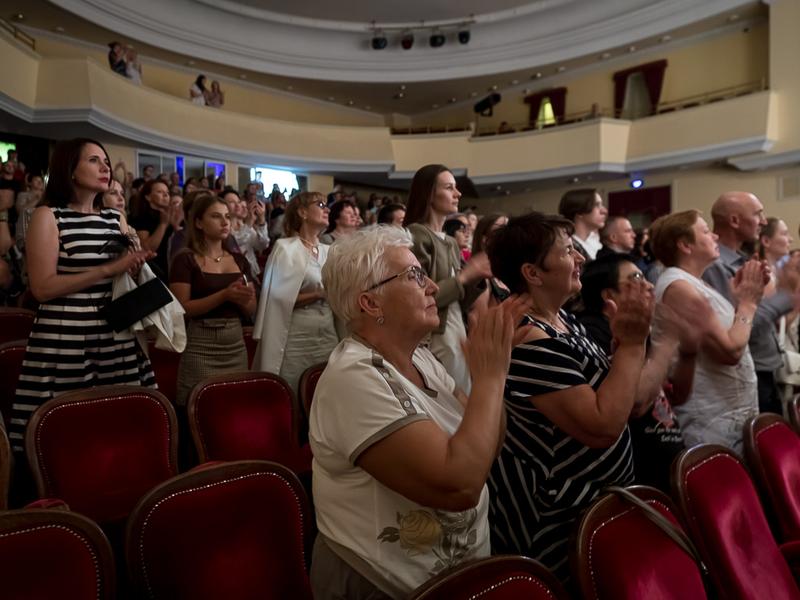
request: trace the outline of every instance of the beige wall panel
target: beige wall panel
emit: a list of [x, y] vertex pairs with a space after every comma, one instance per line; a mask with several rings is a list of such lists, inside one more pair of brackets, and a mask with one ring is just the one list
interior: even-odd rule
[[405, 172], [414, 172], [419, 168], [427, 164], [444, 164], [453, 169], [470, 168], [474, 163], [472, 157], [472, 148], [469, 131], [450, 134], [418, 135], [400, 135], [391, 137], [391, 142], [396, 171]]
[[33, 106], [36, 97], [39, 61], [36, 53], [9, 37], [3, 30], [0, 34], [0, 55], [2, 63], [2, 89], [10, 97], [28, 106]]
[[[221, 109], [262, 117], [301, 122], [358, 126], [381, 126], [385, 123], [382, 115], [346, 109], [300, 97], [282, 94], [253, 86], [238, 85], [229, 81], [222, 81], [221, 86], [225, 94], [225, 106]], [[146, 57], [141, 57], [144, 85], [158, 91], [189, 101], [189, 89], [199, 73], [193, 73], [184, 69], [148, 62]], [[85, 46], [52, 39], [42, 38], [37, 40], [37, 47], [43, 56], [54, 58], [94, 58], [100, 65], [107, 66], [107, 52]], [[210, 73], [207, 77], [209, 86], [213, 77]]]
[[797, 30], [800, 25], [800, 0], [776, 0], [770, 3], [770, 87], [778, 92], [779, 99], [778, 104], [781, 139], [772, 152], [796, 150], [800, 147], [800, 37]]

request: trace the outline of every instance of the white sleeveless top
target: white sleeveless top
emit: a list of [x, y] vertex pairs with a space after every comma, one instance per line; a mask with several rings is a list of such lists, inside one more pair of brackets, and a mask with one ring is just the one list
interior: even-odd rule
[[[715, 443], [724, 445], [738, 452], [742, 453], [742, 432], [744, 421], [758, 414], [757, 382], [754, 365], [749, 349], [747, 346], [737, 366], [725, 365], [715, 360], [701, 349], [697, 355], [692, 393], [686, 403], [673, 407], [682, 429], [684, 439], [687, 447], [700, 443]], [[661, 301], [666, 290], [673, 282], [680, 280], [687, 282], [704, 297], [708, 299], [717, 318], [725, 330], [732, 326], [736, 310], [723, 296], [700, 279], [677, 267], [670, 267], [663, 272], [657, 281], [655, 288], [656, 300]]]

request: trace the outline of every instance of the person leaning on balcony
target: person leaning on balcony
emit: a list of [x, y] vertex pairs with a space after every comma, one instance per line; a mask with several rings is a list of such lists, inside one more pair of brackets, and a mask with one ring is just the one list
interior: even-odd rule
[[206, 96], [206, 104], [211, 107], [220, 108], [224, 103], [224, 93], [221, 89], [218, 81], [214, 80], [211, 84], [210, 90], [207, 91]]
[[[385, 225], [365, 228], [331, 245], [322, 276], [334, 313], [353, 331], [334, 350], [319, 381], [311, 409], [309, 438], [314, 456], [313, 491], [319, 532], [314, 548], [311, 577], [315, 600], [403, 598], [438, 572], [490, 553], [486, 478], [504, 434], [503, 386], [516, 324], [520, 322], [526, 301], [516, 298], [476, 316], [465, 344], [465, 355], [474, 379], [469, 398], [421, 341], [439, 325], [435, 283], [427, 277], [410, 248], [413, 240], [406, 230]], [[522, 337], [528, 329], [522, 327], [515, 335]]]
[[206, 76], [201, 74], [197, 76], [196, 80], [189, 89], [190, 98], [193, 104], [200, 106], [205, 106], [207, 103], [207, 95], [208, 91], [205, 86]]

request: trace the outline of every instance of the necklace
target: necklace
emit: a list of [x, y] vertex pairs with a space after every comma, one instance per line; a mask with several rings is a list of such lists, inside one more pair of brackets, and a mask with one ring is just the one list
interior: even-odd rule
[[203, 255], [204, 257], [212, 260], [216, 263], [220, 263], [223, 259], [225, 256], [225, 251], [223, 250], [221, 255], [218, 257], [213, 257], [205, 255]]
[[565, 333], [567, 331], [565, 326], [560, 316], [557, 313], [555, 322], [538, 315], [532, 311], [528, 312], [530, 313], [526, 313], [527, 317], [532, 320], [538, 320], [545, 323], [551, 327], [555, 330], [561, 333]]
[[302, 243], [308, 250], [314, 259], [318, 259], [319, 255], [319, 245], [308, 241], [300, 236], [298, 236]]

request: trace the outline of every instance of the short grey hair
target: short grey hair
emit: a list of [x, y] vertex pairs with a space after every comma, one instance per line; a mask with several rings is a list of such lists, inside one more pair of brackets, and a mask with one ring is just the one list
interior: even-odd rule
[[[327, 295], [327, 299], [335, 315], [349, 325], [360, 312], [358, 298], [360, 294], [389, 276], [385, 252], [391, 247], [412, 248], [412, 237], [407, 230], [388, 225], [376, 225], [361, 229], [348, 236], [340, 238], [331, 246], [325, 263], [322, 269], [322, 281]], [[376, 293], [381, 293], [381, 288], [377, 288]]]

